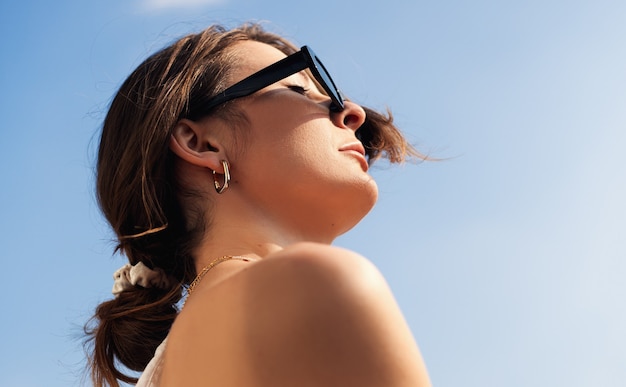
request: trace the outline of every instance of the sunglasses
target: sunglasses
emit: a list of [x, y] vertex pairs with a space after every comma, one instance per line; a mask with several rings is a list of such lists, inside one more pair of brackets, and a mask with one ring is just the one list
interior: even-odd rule
[[334, 112], [339, 112], [344, 110], [344, 98], [342, 94], [336, 86], [327, 70], [314, 52], [308, 46], [303, 46], [301, 50], [259, 71], [236, 83], [207, 101], [202, 107], [200, 112], [196, 112], [194, 116], [199, 117], [207, 114], [216, 107], [222, 104], [237, 98], [248, 96], [276, 82], [296, 73], [308, 68], [315, 79], [321, 86], [331, 99], [330, 110]]

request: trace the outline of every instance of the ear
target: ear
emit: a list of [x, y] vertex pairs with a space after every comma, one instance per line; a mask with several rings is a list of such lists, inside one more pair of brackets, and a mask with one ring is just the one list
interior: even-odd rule
[[222, 167], [221, 160], [227, 160], [224, 149], [218, 139], [211, 135], [204, 124], [186, 119], [182, 119], [177, 124], [173, 130], [170, 140], [170, 149], [179, 157], [185, 161], [193, 165], [210, 169], [218, 172], [222, 172]]

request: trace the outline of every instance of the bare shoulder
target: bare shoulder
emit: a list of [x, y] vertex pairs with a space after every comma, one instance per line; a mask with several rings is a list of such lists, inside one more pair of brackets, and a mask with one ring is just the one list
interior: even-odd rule
[[[263, 348], [265, 356], [259, 360], [259, 369], [265, 380], [292, 385], [295, 381], [307, 378], [311, 386], [324, 385], [359, 386], [425, 386], [430, 384], [420, 353], [409, 329], [384, 278], [373, 264], [357, 253], [334, 247], [312, 244], [299, 244], [283, 251], [275, 257], [276, 261], [267, 260], [268, 282], [262, 285], [256, 297], [263, 307], [256, 310], [258, 329], [250, 338], [255, 347]], [[291, 364], [287, 372], [282, 366], [287, 363]]]
[[208, 367], [215, 367], [211, 374], [221, 380], [221, 385], [363, 386], [428, 386], [429, 382], [421, 356], [401, 313], [382, 275], [368, 260], [356, 253], [340, 248], [310, 243], [301, 243], [289, 247], [237, 273], [207, 293], [201, 303], [196, 302], [184, 322], [175, 324], [167, 344], [179, 341], [172, 351], [181, 365], [174, 374], [195, 375], [194, 367], [205, 373]]

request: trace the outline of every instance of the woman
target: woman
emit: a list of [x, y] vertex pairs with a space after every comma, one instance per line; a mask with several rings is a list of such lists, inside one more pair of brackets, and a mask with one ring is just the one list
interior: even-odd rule
[[[218, 26], [183, 38], [147, 59], [126, 80], [112, 102], [103, 127], [97, 166], [97, 189], [100, 206], [119, 239], [118, 249], [128, 257], [130, 263], [115, 273], [114, 299], [99, 306], [89, 331], [93, 346], [90, 361], [94, 385], [118, 385], [118, 381], [135, 382], [118, 364], [143, 373], [138, 386], [428, 386], [429, 381], [420, 353], [385, 281], [372, 264], [354, 252], [330, 246], [334, 238], [352, 228], [376, 203], [377, 188], [367, 169], [380, 156], [397, 163], [417, 154], [387, 117], [344, 99], [316, 55], [307, 46], [299, 50], [282, 38], [253, 24], [228, 31]], [[186, 286], [189, 294], [182, 309], [177, 307]]]

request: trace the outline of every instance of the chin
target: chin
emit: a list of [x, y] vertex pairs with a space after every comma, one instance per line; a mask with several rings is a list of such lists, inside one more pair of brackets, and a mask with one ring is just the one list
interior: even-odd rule
[[378, 197], [378, 187], [376, 182], [370, 175], [370, 179], [366, 182], [365, 186], [362, 191], [362, 195], [365, 200], [368, 204], [366, 206], [368, 207], [366, 211], [363, 216], [369, 212], [373, 208], [377, 201]]
[[353, 228], [372, 210], [378, 199], [378, 188], [376, 182], [372, 179], [370, 179], [365, 186], [358, 190], [358, 192], [352, 196], [350, 204], [342, 212], [346, 215], [341, 224], [344, 226], [339, 229], [337, 236], [344, 234]]

